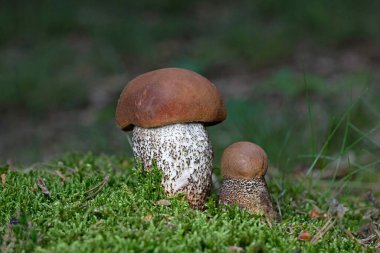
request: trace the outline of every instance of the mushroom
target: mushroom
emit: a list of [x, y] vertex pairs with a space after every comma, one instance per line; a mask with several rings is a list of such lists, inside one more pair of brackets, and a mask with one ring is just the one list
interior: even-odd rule
[[211, 185], [213, 150], [205, 127], [217, 124], [226, 118], [226, 110], [220, 94], [215, 86], [206, 78], [194, 72], [178, 68], [164, 68], [142, 74], [129, 82], [120, 95], [116, 110], [116, 121], [119, 127], [125, 131], [133, 130], [132, 139], [132, 147], [135, 159], [141, 161], [142, 165], [148, 169], [152, 167], [154, 161], [163, 174], [162, 184], [166, 194], [171, 195], [180, 192], [184, 193], [191, 207], [199, 209], [203, 207]]
[[273, 207], [270, 195], [268, 191], [266, 182], [264, 177], [268, 167], [268, 159], [264, 150], [259, 146], [250, 142], [237, 142], [227, 147], [223, 153], [221, 163], [221, 173], [223, 177], [222, 187], [221, 185], [219, 203], [229, 205], [236, 204], [241, 208], [247, 209], [250, 212], [255, 214], [262, 213], [267, 217], [274, 220], [279, 221], [279, 217]]

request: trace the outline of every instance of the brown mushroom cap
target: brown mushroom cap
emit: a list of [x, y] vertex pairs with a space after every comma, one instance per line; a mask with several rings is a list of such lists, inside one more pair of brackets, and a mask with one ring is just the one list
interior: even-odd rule
[[146, 128], [151, 128], [178, 123], [201, 122], [207, 126], [216, 124], [222, 121], [226, 118], [226, 110], [220, 94], [214, 85], [206, 78], [194, 72], [188, 70], [177, 68], [164, 68], [142, 74], [129, 82], [122, 92], [119, 99], [116, 110], [116, 121], [119, 127], [126, 131], [131, 130], [134, 125]]
[[264, 176], [267, 170], [268, 164], [268, 159], [266, 154], [264, 150], [259, 146], [253, 143], [249, 142], [237, 142], [227, 147], [223, 153], [222, 157], [221, 166], [221, 172], [223, 177], [239, 179], [251, 179], [259, 177]]

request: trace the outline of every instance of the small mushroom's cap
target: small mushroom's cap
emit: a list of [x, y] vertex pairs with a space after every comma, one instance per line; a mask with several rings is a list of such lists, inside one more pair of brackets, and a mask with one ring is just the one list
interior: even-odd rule
[[221, 173], [223, 177], [239, 179], [251, 179], [259, 177], [264, 176], [267, 170], [268, 166], [268, 159], [266, 154], [264, 150], [259, 146], [253, 143], [249, 142], [237, 142], [227, 147], [223, 153], [222, 157], [221, 166]]
[[201, 122], [207, 126], [216, 124], [222, 121], [226, 118], [226, 110], [221, 96], [214, 84], [204, 77], [194, 72], [185, 69], [175, 68], [164, 68], [142, 74], [129, 82], [122, 92], [119, 99], [116, 110], [116, 121], [119, 127], [126, 131], [131, 130], [134, 125], [146, 128], [151, 128], [178, 123]]

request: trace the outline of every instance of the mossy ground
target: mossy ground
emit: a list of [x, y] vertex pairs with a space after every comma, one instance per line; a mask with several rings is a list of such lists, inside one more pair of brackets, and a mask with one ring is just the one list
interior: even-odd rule
[[[372, 216], [364, 220], [365, 213], [374, 209], [374, 204], [359, 195], [345, 197], [345, 195], [336, 196], [342, 205], [348, 208], [347, 213], [332, 226], [315, 245], [297, 238], [302, 231], [307, 231], [313, 236], [326, 224], [331, 215], [327, 212], [329, 204], [334, 192], [325, 189], [318, 184], [309, 185], [297, 180], [276, 176], [269, 179], [269, 187], [277, 209], [281, 211], [282, 219], [281, 224], [271, 224], [262, 217], [253, 215], [234, 207], [223, 208], [218, 206], [216, 192], [210, 198], [204, 211], [192, 210], [181, 195], [166, 198], [160, 185], [160, 175], [157, 170], [146, 172], [134, 166], [133, 161], [115, 157], [86, 155], [66, 155], [61, 159], [45, 164], [36, 165], [31, 168], [15, 168], [11, 166], [3, 166], [0, 172], [3, 179], [0, 188], [0, 243], [2, 252], [202, 252], [329, 252], [351, 252], [364, 250], [372, 253], [376, 244], [376, 237], [372, 242], [362, 246], [347, 234], [342, 227], [352, 232], [356, 239], [361, 240], [360, 226], [374, 222]], [[313, 209], [319, 215], [315, 218], [311, 218], [310, 213]], [[159, 203], [164, 199], [170, 202]]]
[[[209, 130], [215, 153], [214, 161], [217, 167], [224, 148], [236, 141], [253, 141], [265, 149], [271, 161], [269, 185], [276, 207], [282, 214], [282, 223], [271, 226], [261, 217], [251, 215], [235, 207], [223, 209], [217, 206], [217, 190], [203, 212], [191, 210], [181, 196], [166, 198], [159, 187], [159, 177], [134, 168], [133, 161], [115, 157], [86, 155], [68, 155], [47, 164], [38, 164], [31, 168], [23, 166], [0, 166], [0, 252], [152, 252], [236, 251], [257, 252], [349, 252], [365, 250], [374, 252], [379, 245], [379, 204], [367, 191], [372, 190], [376, 198], [380, 197], [380, 141], [379, 59], [380, 19], [378, 1], [339, 0], [335, 1], [221, 1], [217, 5], [210, 1], [118, 1], [114, 0], [104, 1], [18, 1], [1, 1], [0, 19], [0, 162], [31, 163], [66, 152], [80, 151], [121, 155], [132, 151], [114, 123], [114, 112], [120, 91], [130, 78], [152, 69], [168, 66], [189, 68], [204, 75], [217, 84], [225, 98], [228, 114], [227, 120]], [[312, 237], [329, 221], [329, 203], [334, 197], [349, 210], [332, 226], [316, 244], [297, 239], [302, 231], [308, 231]], [[170, 207], [157, 204], [161, 198], [170, 201]]]

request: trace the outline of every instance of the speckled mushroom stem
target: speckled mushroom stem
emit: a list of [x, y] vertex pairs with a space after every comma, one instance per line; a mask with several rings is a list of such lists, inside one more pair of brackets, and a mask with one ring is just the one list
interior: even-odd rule
[[279, 222], [280, 218], [272, 205], [270, 194], [267, 189], [267, 185], [264, 177], [258, 177], [253, 179], [243, 179], [225, 178], [224, 177], [220, 191], [219, 203], [228, 205], [237, 204], [239, 207], [247, 209], [250, 213], [261, 213], [265, 214], [268, 218]]
[[132, 142], [135, 159], [139, 159], [145, 168], [150, 168], [152, 165], [152, 160], [155, 160], [157, 166], [163, 173], [162, 184], [167, 195], [173, 195], [179, 192], [184, 193], [189, 203], [192, 208], [201, 209], [203, 208], [211, 186], [212, 164], [213, 153], [211, 143], [209, 140], [205, 127], [201, 124], [197, 123], [189, 123], [187, 124], [176, 124], [153, 128], [144, 128], [135, 126], [133, 130]]

